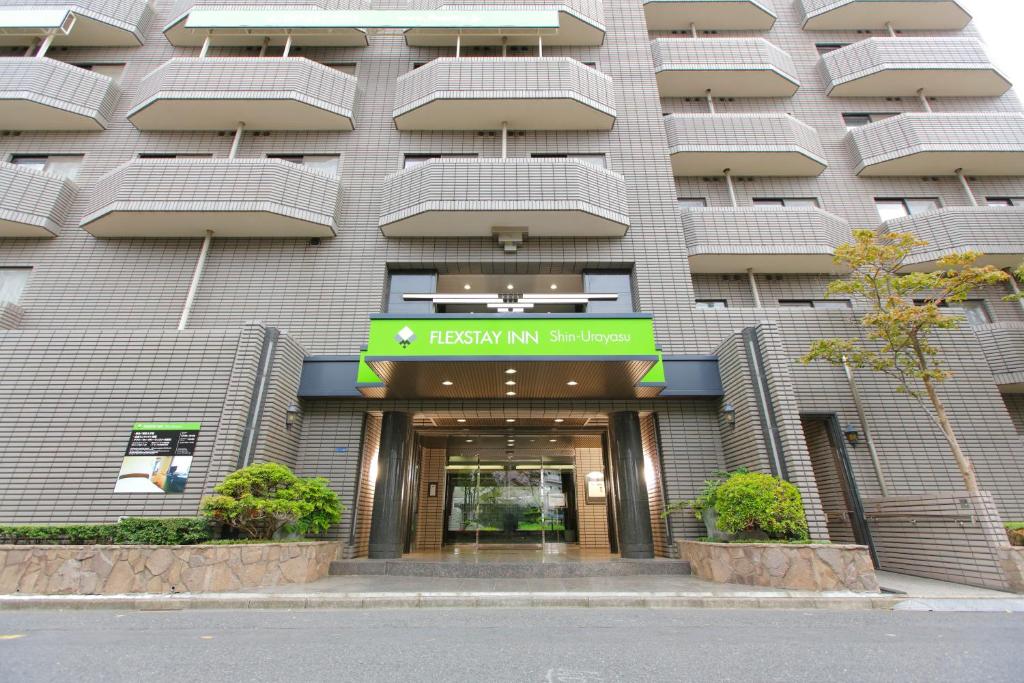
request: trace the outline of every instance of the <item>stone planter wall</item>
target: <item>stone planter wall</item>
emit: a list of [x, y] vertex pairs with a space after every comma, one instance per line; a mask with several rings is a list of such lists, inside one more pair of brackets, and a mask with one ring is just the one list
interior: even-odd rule
[[338, 542], [298, 542], [292, 543], [175, 546], [59, 545], [0, 545], [0, 594], [32, 594], [65, 595], [144, 593], [216, 592], [314, 581], [327, 576], [330, 562], [337, 558], [340, 546]]
[[802, 545], [759, 543], [740, 543], [734, 544], [679, 541], [679, 547], [682, 558], [690, 562], [692, 573], [700, 578], [718, 582], [811, 591], [850, 591], [870, 593], [879, 593], [879, 585], [867, 547], [852, 545], [812, 544]]
[[1010, 590], [1017, 593], [1024, 593], [1024, 547], [1008, 547], [1001, 550], [1001, 564], [1009, 585]]

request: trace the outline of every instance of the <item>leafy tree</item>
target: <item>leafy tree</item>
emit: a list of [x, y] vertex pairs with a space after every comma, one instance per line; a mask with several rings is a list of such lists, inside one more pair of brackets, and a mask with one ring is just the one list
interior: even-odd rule
[[243, 468], [228, 475], [222, 483], [213, 488], [216, 495], [204, 498], [201, 509], [204, 515], [239, 531], [251, 539], [271, 539], [278, 530], [285, 527], [298, 533], [320, 533], [339, 520], [344, 508], [335, 493], [328, 488], [326, 480], [321, 478], [299, 479], [286, 467], [271, 462]]
[[913, 248], [927, 245], [908, 233], [879, 234], [870, 230], [856, 230], [854, 242], [836, 248], [835, 263], [847, 265], [852, 272], [850, 279], [832, 281], [826, 295], [848, 295], [866, 301], [870, 311], [860, 319], [867, 335], [865, 339], [826, 339], [815, 341], [802, 359], [804, 363], [820, 360], [839, 366], [868, 369], [885, 375], [897, 381], [899, 391], [916, 399], [941, 430], [949, 445], [969, 492], [977, 494], [979, 487], [972, 462], [963, 452], [936, 386], [951, 376], [939, 359], [939, 350], [931, 341], [938, 332], [958, 328], [963, 318], [943, 307], [948, 303], [964, 302], [976, 288], [1007, 281], [1007, 274], [991, 266], [975, 266], [981, 254], [970, 252], [948, 255], [938, 262], [941, 269], [933, 272], [905, 272], [905, 262]]

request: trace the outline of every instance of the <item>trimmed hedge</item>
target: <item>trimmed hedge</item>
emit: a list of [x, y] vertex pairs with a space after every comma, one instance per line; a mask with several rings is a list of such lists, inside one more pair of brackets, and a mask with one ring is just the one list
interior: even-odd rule
[[157, 545], [189, 545], [203, 543], [213, 538], [213, 531], [209, 521], [203, 518], [193, 517], [189, 518], [126, 518], [115, 524], [32, 525], [16, 526], [0, 526], [0, 544], [70, 544]]
[[1007, 533], [1011, 545], [1024, 547], [1024, 522], [1010, 522], [1006, 524]]

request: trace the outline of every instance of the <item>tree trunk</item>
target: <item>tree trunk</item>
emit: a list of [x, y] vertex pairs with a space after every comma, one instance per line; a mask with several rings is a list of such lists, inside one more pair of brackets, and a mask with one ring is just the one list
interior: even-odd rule
[[964, 454], [946, 412], [944, 405], [938, 395], [930, 378], [924, 377], [923, 382], [929, 397], [935, 409], [937, 418], [945, 437], [950, 445], [953, 454], [964, 480], [968, 494], [978, 494], [980, 490], [973, 464], [969, 457]]

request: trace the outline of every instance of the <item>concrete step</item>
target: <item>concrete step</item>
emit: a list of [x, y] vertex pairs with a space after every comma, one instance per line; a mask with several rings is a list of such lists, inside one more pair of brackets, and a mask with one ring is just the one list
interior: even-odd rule
[[489, 561], [479, 562], [435, 561], [408, 559], [384, 560], [352, 559], [331, 562], [330, 576], [360, 575], [455, 578], [570, 578], [623, 576], [690, 575], [690, 565], [687, 561], [666, 559], [642, 560], [620, 559], [589, 561], [540, 562], [536, 561]]

